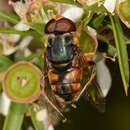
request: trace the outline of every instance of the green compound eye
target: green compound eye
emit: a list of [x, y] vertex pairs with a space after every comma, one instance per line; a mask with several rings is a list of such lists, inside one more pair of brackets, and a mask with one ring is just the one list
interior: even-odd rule
[[22, 103], [30, 103], [36, 100], [40, 95], [40, 80], [42, 76], [42, 72], [34, 65], [28, 62], [23, 61], [15, 64], [7, 70], [4, 77], [3, 82], [2, 81], [4, 91], [6, 94], [12, 101]]

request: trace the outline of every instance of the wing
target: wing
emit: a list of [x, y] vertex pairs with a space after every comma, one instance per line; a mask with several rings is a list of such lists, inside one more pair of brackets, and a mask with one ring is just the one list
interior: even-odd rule
[[[105, 100], [101, 89], [99, 85], [96, 80], [96, 75], [94, 78], [87, 88], [85, 93], [84, 94], [84, 98], [86, 99], [94, 106], [101, 112], [104, 112], [105, 110]], [[84, 74], [84, 77], [88, 77], [86, 78], [91, 77], [89, 76], [92, 70], [93, 66], [90, 66], [89, 70], [87, 70], [87, 74]]]
[[72, 62], [72, 67], [77, 68], [86, 67], [88, 64], [88, 62], [84, 54], [79, 47], [75, 46], [74, 51], [74, 58]]
[[[85, 55], [78, 46], [77, 48], [76, 46], [75, 51], [75, 56], [72, 62], [72, 65], [73, 67], [82, 68], [80, 67], [84, 68], [83, 75], [83, 79], [81, 85], [82, 88], [81, 93], [80, 93], [78, 98], [76, 99], [79, 99], [83, 92], [85, 98], [92, 104], [100, 111], [102, 112], [105, 111], [105, 100], [103, 96], [103, 94], [99, 85], [96, 80], [96, 76], [93, 76], [93, 72], [94, 73], [96, 73], [95, 70], [96, 67], [94, 62], [92, 61], [94, 60], [88, 60], [88, 55]], [[88, 84], [87, 86], [85, 85]], [[93, 79], [92, 77], [93, 77], [94, 77]], [[92, 79], [91, 81], [91, 77]]]

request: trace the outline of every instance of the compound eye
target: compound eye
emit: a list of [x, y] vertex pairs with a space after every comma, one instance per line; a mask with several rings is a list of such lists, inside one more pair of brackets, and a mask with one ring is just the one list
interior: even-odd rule
[[53, 40], [54, 42], [55, 34], [54, 36], [53, 34], [49, 36], [48, 39], [48, 47], [51, 47], [53, 44]]
[[73, 46], [73, 42], [72, 37], [71, 35], [66, 35], [65, 37], [66, 45], [69, 46]]
[[51, 47], [52, 45], [52, 39], [51, 37], [48, 41], [48, 47]]

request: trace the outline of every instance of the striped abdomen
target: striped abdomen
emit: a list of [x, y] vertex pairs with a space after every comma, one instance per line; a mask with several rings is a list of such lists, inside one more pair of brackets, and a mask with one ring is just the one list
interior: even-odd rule
[[74, 69], [71, 69], [73, 70], [68, 72], [66, 71], [60, 72], [58, 73], [54, 72], [51, 70], [49, 70], [48, 74], [50, 85], [51, 83], [51, 87], [54, 92], [56, 96], [57, 97], [63, 101], [73, 101], [73, 99], [77, 96], [80, 91], [80, 83], [82, 79], [82, 68], [78, 69], [78, 68]]

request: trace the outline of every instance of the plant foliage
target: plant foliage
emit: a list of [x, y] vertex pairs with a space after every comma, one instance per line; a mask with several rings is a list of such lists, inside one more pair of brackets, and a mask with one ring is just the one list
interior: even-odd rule
[[[1, 23], [7, 22], [8, 25], [1, 24], [0, 29], [0, 76], [4, 76], [4, 72], [11, 66], [16, 62], [22, 60], [31, 62], [37, 66], [43, 71], [43, 61], [42, 57], [44, 53], [44, 49], [46, 40], [46, 36], [44, 32], [44, 28], [46, 23], [56, 15], [60, 12], [63, 13], [62, 6], [64, 8], [64, 4], [70, 5], [76, 7], [82, 8], [83, 12], [79, 19], [75, 22], [78, 29], [81, 24], [83, 30], [81, 34], [82, 36], [78, 39], [85, 43], [83, 44], [80, 43], [82, 48], [84, 52], [87, 52], [94, 49], [91, 45], [92, 41], [90, 35], [86, 35], [84, 30], [89, 26], [95, 30], [96, 34], [96, 38], [98, 41], [98, 51], [111, 59], [115, 59], [116, 58], [119, 64], [120, 72], [124, 87], [126, 95], [128, 95], [129, 79], [129, 64], [127, 47], [126, 43], [130, 43], [130, 39], [126, 35], [127, 31], [125, 33], [122, 27], [125, 22], [127, 26], [130, 22], [130, 21], [120, 21], [124, 20], [117, 10], [119, 5], [119, 0], [116, 4], [115, 10], [112, 14], [103, 6], [104, 0], [100, 0], [94, 4], [85, 3], [84, 4], [85, 0], [49, 0], [51, 4], [46, 3], [46, 1], [40, 2], [37, 0], [33, 3], [29, 4], [27, 0], [25, 0], [25, 3], [19, 2], [19, 5], [16, 1], [14, 8], [16, 12], [15, 14], [4, 10], [0, 10], [0, 19], [4, 21]], [[3, 126], [3, 130], [21, 130], [26, 110], [29, 111], [31, 118], [33, 124], [36, 130], [44, 130], [46, 127], [44, 123], [36, 119], [37, 112], [34, 110], [33, 103], [27, 104], [29, 105], [11, 102], [10, 107]], [[130, 11], [125, 11], [121, 10], [125, 16], [130, 16], [124, 13], [129, 13]], [[108, 32], [108, 34], [113, 34], [111, 37], [103, 32]], [[3, 91], [1, 87], [0, 88], [0, 94]], [[0, 78], [0, 87], [1, 85], [2, 79]], [[127, 1], [125, 5], [130, 3], [126, 0]], [[58, 5], [59, 9], [55, 7]], [[125, 10], [124, 5], [123, 8]]]

